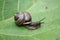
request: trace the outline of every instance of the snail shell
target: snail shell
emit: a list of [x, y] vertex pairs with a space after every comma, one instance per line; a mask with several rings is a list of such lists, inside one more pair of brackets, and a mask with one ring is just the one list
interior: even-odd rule
[[31, 15], [27, 12], [18, 12], [14, 17], [15, 23], [18, 25], [24, 25], [32, 23], [31, 22]]

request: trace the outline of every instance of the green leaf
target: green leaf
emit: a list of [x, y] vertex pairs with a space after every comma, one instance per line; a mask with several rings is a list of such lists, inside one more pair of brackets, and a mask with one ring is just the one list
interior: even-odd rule
[[[60, 30], [59, 32], [60, 28], [60, 0], [0, 0], [0, 40], [60, 40]], [[41, 19], [45, 17], [45, 20], [43, 20], [44, 23], [40, 26], [41, 27], [35, 30], [29, 30], [24, 27], [19, 27], [15, 24], [13, 16], [19, 11], [25, 11], [30, 12], [31, 16], [32, 16], [32, 20], [35, 21], [41, 20]]]

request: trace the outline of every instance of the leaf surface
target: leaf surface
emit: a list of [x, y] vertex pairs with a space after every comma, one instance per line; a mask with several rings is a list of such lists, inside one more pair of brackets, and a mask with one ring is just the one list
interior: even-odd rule
[[[60, 30], [59, 32], [60, 28], [60, 0], [0, 0], [0, 40], [58, 40], [56, 39], [60, 40]], [[45, 17], [46, 18], [42, 21], [45, 22], [40, 26], [41, 27], [35, 30], [29, 30], [24, 27], [19, 27], [15, 24], [13, 16], [19, 11], [26, 11], [30, 13], [32, 17], [32, 20], [35, 21], [41, 20], [41, 19]]]

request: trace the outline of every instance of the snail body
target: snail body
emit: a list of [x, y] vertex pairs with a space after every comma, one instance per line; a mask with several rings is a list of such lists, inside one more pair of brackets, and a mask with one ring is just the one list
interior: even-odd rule
[[28, 25], [25, 27], [31, 30], [39, 28], [39, 27], [41, 24], [41, 22], [39, 21], [35, 22], [33, 22], [29, 25]]

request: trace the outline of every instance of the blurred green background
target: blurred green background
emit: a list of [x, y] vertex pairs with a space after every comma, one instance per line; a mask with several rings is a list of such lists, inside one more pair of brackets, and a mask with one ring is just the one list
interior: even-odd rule
[[[0, 0], [0, 40], [60, 40], [60, 0]], [[13, 16], [18, 12], [20, 11], [25, 11], [30, 13], [32, 17], [32, 21], [36, 21], [40, 20], [45, 17], [46, 19], [43, 20], [44, 24], [41, 25], [40, 28], [39, 28], [35, 30], [29, 30], [24, 27], [20, 27], [16, 26], [14, 20]]]

